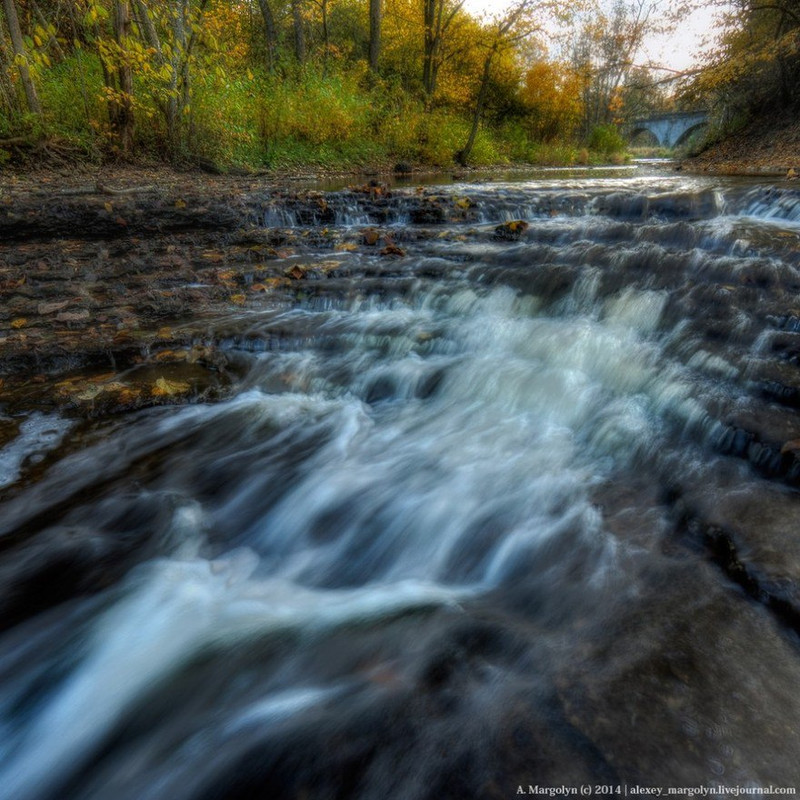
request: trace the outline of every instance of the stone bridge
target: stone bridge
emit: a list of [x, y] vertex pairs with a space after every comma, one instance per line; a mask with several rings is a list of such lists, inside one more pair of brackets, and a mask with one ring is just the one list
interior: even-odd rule
[[708, 114], [704, 112], [679, 112], [652, 116], [636, 120], [625, 126], [625, 131], [630, 138], [643, 131], [648, 131], [653, 135], [659, 145], [672, 148], [686, 140], [691, 133], [708, 124]]

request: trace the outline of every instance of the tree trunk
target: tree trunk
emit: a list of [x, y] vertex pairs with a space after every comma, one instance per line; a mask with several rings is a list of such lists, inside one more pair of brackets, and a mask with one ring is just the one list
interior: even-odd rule
[[369, 0], [369, 7], [370, 32], [369, 45], [369, 67], [373, 73], [377, 73], [379, 63], [381, 44], [382, 1], [383, 0]]
[[277, 43], [277, 31], [273, 12], [268, 0], [259, 0], [259, 5], [264, 23], [267, 49], [268, 64], [268, 68], [270, 72], [274, 69], [276, 63]]
[[116, 42], [119, 46], [119, 57], [120, 61], [117, 67], [117, 76], [119, 91], [115, 101], [117, 107], [115, 117], [116, 132], [118, 137], [120, 150], [124, 156], [129, 156], [133, 148], [134, 127], [133, 94], [133, 82], [132, 69], [125, 55], [131, 26], [130, 11], [128, 0], [114, 0], [113, 30]]
[[480, 122], [487, 97], [491, 71], [492, 62], [497, 51], [496, 45], [489, 52], [486, 57], [480, 86], [473, 115], [471, 127], [467, 142], [462, 150], [456, 155], [456, 159], [460, 165], [466, 166], [474, 146], [478, 131]]
[[425, 94], [429, 98], [433, 93], [434, 88], [433, 73], [433, 67], [434, 53], [436, 45], [436, 36], [434, 28], [436, 16], [436, 0], [424, 0], [424, 44], [423, 67], [423, 87]]
[[2, 96], [2, 100], [9, 110], [18, 110], [18, 99], [12, 85], [10, 78], [10, 67], [13, 61], [6, 47], [5, 36], [0, 32], [0, 93]]
[[150, 47], [156, 51], [159, 63], [163, 63], [163, 56], [160, 39], [157, 31], [143, 0], [134, 0], [134, 4], [136, 9], [136, 19], [142, 38]]
[[294, 34], [294, 45], [296, 61], [300, 64], [304, 64], [306, 59], [306, 51], [304, 27], [304, 22], [302, 14], [301, 0], [292, 0], [291, 5]]
[[6, 17], [15, 57], [29, 110], [32, 114], [41, 115], [43, 111], [29, 70], [22, 32], [20, 27], [15, 0], [3, 0]]

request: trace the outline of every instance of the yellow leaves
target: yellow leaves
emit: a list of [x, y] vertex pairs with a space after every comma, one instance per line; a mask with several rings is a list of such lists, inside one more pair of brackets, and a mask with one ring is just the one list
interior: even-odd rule
[[20, 317], [12, 320], [11, 325], [11, 329], [18, 330], [26, 326], [28, 322], [27, 318]]
[[168, 398], [188, 393], [191, 389], [190, 383], [178, 381], [171, 381], [163, 377], [157, 379], [151, 390], [151, 394], [155, 397], [164, 398]]
[[232, 304], [243, 306], [246, 302], [246, 295], [242, 294], [235, 294], [231, 295], [229, 299]]
[[541, 60], [531, 65], [526, 73], [521, 95], [528, 108], [531, 132], [534, 137], [544, 140], [550, 140], [560, 137], [569, 137], [574, 131], [582, 115], [581, 86], [581, 77], [567, 65], [554, 61]]
[[335, 245], [335, 250], [339, 252], [353, 252], [358, 250], [358, 246], [354, 243], [350, 242], [343, 242]]
[[183, 209], [187, 207], [187, 204], [185, 200], [181, 199], [177, 199], [174, 204], [175, 209]]
[[109, 213], [109, 214], [113, 212], [113, 205], [111, 202], [105, 201], [104, 206], [105, 211]]
[[135, 387], [116, 379], [113, 373], [97, 375], [89, 378], [81, 377], [72, 377], [54, 384], [57, 397], [79, 405], [88, 405], [92, 407], [98, 402], [111, 402], [120, 406], [128, 406], [136, 403], [141, 398], [141, 391]]

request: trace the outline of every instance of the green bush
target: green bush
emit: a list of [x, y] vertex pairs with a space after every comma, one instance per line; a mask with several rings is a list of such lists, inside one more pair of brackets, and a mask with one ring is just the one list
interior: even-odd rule
[[588, 143], [589, 149], [605, 156], [624, 153], [626, 146], [625, 141], [615, 126], [610, 124], [604, 125], [598, 125], [593, 128], [590, 134]]

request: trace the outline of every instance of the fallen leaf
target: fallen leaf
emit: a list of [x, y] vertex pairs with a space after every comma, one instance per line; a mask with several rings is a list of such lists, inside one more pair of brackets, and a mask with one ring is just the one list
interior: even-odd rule
[[335, 250], [341, 252], [351, 252], [355, 251], [359, 248], [355, 243], [349, 242], [344, 242], [336, 245]]
[[185, 361], [188, 355], [186, 351], [166, 350], [158, 353], [155, 357], [155, 361], [160, 362], [168, 362]]
[[306, 268], [302, 267], [299, 265], [295, 265], [286, 273], [288, 277], [293, 279], [298, 280], [305, 277], [306, 272]]
[[229, 301], [237, 305], [244, 305], [246, 302], [246, 296], [243, 294], [235, 294], [230, 296]]
[[108, 201], [104, 203], [104, 207], [105, 209], [109, 214], [113, 212], [113, 205], [112, 203]]
[[187, 204], [186, 203], [183, 199], [177, 199], [174, 204], [175, 208], [180, 209], [186, 208]]
[[191, 387], [187, 382], [171, 381], [162, 377], [157, 380], [154, 386], [151, 390], [152, 395], [158, 397], [170, 397], [190, 391]]
[[28, 322], [27, 318], [17, 318], [11, 321], [11, 327], [16, 330], [23, 328]]

